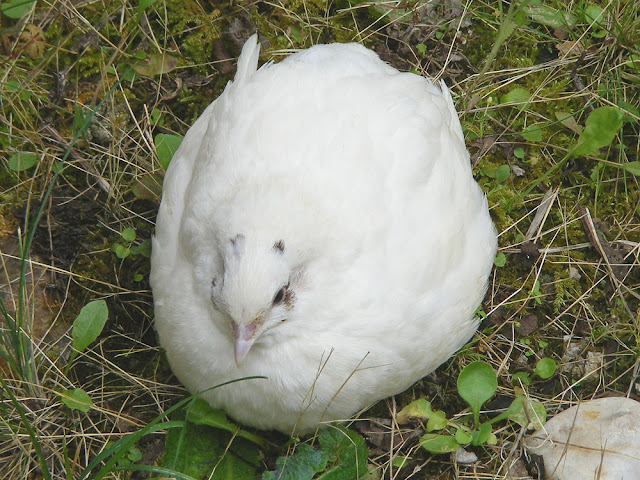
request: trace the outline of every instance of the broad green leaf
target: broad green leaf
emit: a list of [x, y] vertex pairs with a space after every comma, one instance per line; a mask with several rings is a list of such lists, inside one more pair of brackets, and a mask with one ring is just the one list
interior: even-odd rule
[[139, 74], [145, 76], [154, 76], [167, 73], [173, 70], [177, 66], [178, 60], [174, 56], [163, 54], [150, 54], [143, 62], [132, 67]]
[[24, 152], [20, 152], [12, 155], [9, 159], [8, 167], [12, 170], [17, 172], [26, 170], [31, 168], [37, 164], [38, 160], [38, 156], [33, 153]]
[[281, 457], [276, 460], [276, 470], [263, 473], [262, 480], [311, 480], [315, 474], [324, 471], [326, 467], [328, 459], [328, 455], [322, 451], [317, 450], [306, 444], [301, 444], [297, 446], [294, 454], [287, 457]]
[[570, 153], [575, 157], [580, 156], [589, 155], [595, 152], [600, 148], [611, 145], [617, 133], [621, 128], [623, 124], [624, 113], [619, 108], [610, 106], [604, 106], [593, 110], [586, 119], [585, 127], [579, 137], [575, 147]]
[[534, 371], [534, 375], [536, 375], [543, 379], [549, 378], [555, 373], [556, 369], [556, 363], [553, 359], [549, 358], [541, 358], [537, 363]]
[[458, 449], [458, 443], [454, 437], [446, 435], [435, 434], [427, 433], [421, 437], [419, 443], [421, 447], [433, 454], [440, 454], [453, 452]]
[[88, 394], [81, 389], [76, 388], [55, 392], [60, 396], [60, 400], [68, 407], [73, 410], [78, 410], [87, 413], [92, 408], [93, 403]]
[[128, 242], [133, 242], [134, 241], [136, 237], [136, 233], [135, 229], [131, 227], [127, 227], [122, 231], [121, 235], [123, 239], [124, 240]]
[[351, 480], [360, 478], [367, 473], [367, 465], [368, 451], [365, 445], [364, 440], [360, 435], [353, 431], [342, 427], [329, 427], [321, 431], [318, 438], [321, 450], [329, 456], [329, 462], [334, 466], [318, 477], [317, 480]]
[[72, 345], [75, 350], [81, 352], [97, 339], [103, 329], [108, 317], [108, 308], [105, 300], [95, 300], [84, 306], [77, 317], [74, 321], [72, 331]]
[[6, 16], [13, 19], [19, 19], [21, 18], [32, 9], [34, 4], [35, 4], [35, 0], [9, 0], [0, 4], [0, 12]]
[[154, 139], [156, 150], [160, 163], [164, 170], [166, 170], [173, 156], [182, 142], [183, 137], [169, 134], [158, 134]]
[[520, 87], [517, 87], [500, 97], [500, 104], [522, 104], [526, 102], [530, 99], [531, 95], [528, 90]]
[[508, 418], [523, 427], [525, 427], [530, 430], [532, 429], [537, 430], [543, 426], [546, 421], [546, 411], [543, 405], [539, 402], [535, 400], [526, 398], [525, 396], [517, 396], [514, 400], [505, 413]]
[[188, 475], [196, 479], [227, 480], [256, 480], [256, 471], [260, 463], [258, 447], [240, 438], [236, 438], [230, 433], [206, 426], [201, 426], [186, 422], [183, 428], [173, 428], [168, 431], [165, 442], [165, 452], [161, 461], [161, 465]]
[[198, 398], [191, 405], [188, 411], [187, 420], [196, 425], [206, 425], [233, 433], [237, 436], [245, 439], [260, 446], [266, 445], [260, 437], [256, 435], [241, 429], [235, 424], [230, 421], [222, 410], [212, 408], [205, 400]]
[[406, 406], [397, 414], [396, 418], [399, 423], [406, 423], [410, 418], [427, 419], [430, 417], [433, 412], [430, 402], [423, 398], [411, 402]]
[[495, 373], [492, 368], [488, 363], [480, 361], [475, 361], [466, 366], [459, 375], [457, 382], [458, 394], [468, 403], [472, 410], [474, 418], [474, 423], [477, 428], [479, 421], [479, 413], [480, 409], [485, 402], [491, 398], [497, 389], [497, 378]]

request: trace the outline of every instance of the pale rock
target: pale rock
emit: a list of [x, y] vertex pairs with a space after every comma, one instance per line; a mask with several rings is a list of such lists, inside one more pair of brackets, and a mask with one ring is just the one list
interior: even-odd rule
[[532, 454], [543, 455], [546, 479], [561, 480], [640, 480], [640, 403], [624, 397], [611, 397], [587, 401], [563, 411], [549, 420], [542, 429], [525, 439], [525, 446]]

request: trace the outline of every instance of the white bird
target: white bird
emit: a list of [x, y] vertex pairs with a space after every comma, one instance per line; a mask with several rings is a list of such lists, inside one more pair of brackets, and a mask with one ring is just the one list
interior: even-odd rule
[[[444, 362], [472, 336], [478, 326], [474, 314], [485, 293], [496, 250], [496, 234], [484, 195], [474, 180], [458, 117], [447, 87], [411, 73], [400, 73], [359, 44], [318, 45], [257, 69], [259, 46], [255, 34], [243, 46], [235, 78], [190, 128], [166, 172], [153, 245], [151, 280], [155, 303], [156, 328], [175, 375], [192, 392], [203, 392], [202, 397], [245, 425], [292, 434], [311, 433], [321, 422], [344, 420], [381, 399], [403, 391]], [[212, 389], [217, 384], [248, 376], [263, 376], [267, 379], [249, 379]]]

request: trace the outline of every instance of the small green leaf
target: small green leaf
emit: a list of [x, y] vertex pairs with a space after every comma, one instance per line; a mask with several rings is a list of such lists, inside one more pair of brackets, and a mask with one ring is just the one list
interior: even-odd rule
[[639, 176], [640, 176], [640, 161], [631, 161], [633, 162], [629, 162], [621, 164], [620, 165], [624, 170], [634, 175]]
[[426, 44], [420, 43], [416, 45], [416, 50], [421, 54], [425, 54], [427, 50]]
[[456, 430], [455, 437], [457, 443], [461, 445], [465, 445], [471, 443], [472, 439], [472, 434], [460, 428]]
[[60, 396], [60, 400], [68, 407], [73, 410], [78, 410], [87, 413], [94, 404], [88, 394], [81, 389], [76, 388], [74, 389], [69, 389], [57, 392], [56, 393]]
[[542, 304], [540, 288], [540, 284], [539, 280], [536, 279], [536, 280], [531, 291], [531, 294], [534, 299], [538, 304]]
[[446, 435], [427, 433], [421, 437], [419, 445], [429, 452], [435, 454], [441, 454], [453, 452], [458, 449], [458, 443], [454, 437]]
[[580, 135], [574, 149], [570, 152], [573, 157], [589, 155], [595, 152], [600, 148], [611, 145], [617, 133], [621, 128], [623, 124], [624, 114], [619, 108], [610, 106], [598, 107], [590, 113], [585, 123], [585, 127]]
[[505, 266], [506, 264], [506, 257], [504, 253], [499, 251], [494, 260], [494, 265], [499, 268]]
[[130, 255], [131, 251], [132, 250], [128, 247], [124, 246], [120, 244], [114, 244], [113, 248], [114, 252], [118, 258], [122, 259], [126, 258]]
[[491, 398], [497, 389], [497, 377], [491, 366], [487, 362], [475, 361], [466, 366], [459, 375], [457, 382], [458, 394], [468, 403], [472, 410], [476, 427], [479, 423], [479, 413], [480, 409], [485, 402]]
[[525, 103], [529, 100], [531, 96], [528, 90], [520, 87], [516, 87], [507, 93], [501, 96], [500, 101], [501, 104], [521, 104]]
[[471, 434], [472, 439], [471, 444], [474, 446], [479, 446], [485, 444], [489, 439], [492, 433], [491, 424], [487, 422], [488, 423], [482, 423], [477, 431], [473, 431]]
[[6, 16], [13, 19], [18, 19], [22, 18], [25, 14], [32, 10], [35, 0], [10, 0], [6, 2], [2, 2], [0, 6], [0, 12]]
[[154, 76], [168, 73], [176, 67], [178, 62], [177, 58], [170, 55], [162, 54], [151, 54], [138, 65], [133, 66], [133, 69], [139, 74], [145, 76]]
[[496, 180], [500, 183], [501, 183], [505, 182], [508, 178], [511, 172], [509, 165], [502, 165], [496, 169]]
[[399, 455], [393, 457], [392, 462], [393, 467], [400, 469], [404, 467], [411, 459], [411, 457], [409, 456], [405, 456]]
[[143, 200], [150, 200], [156, 203], [160, 202], [162, 190], [162, 176], [158, 174], [144, 174], [138, 178], [132, 186], [132, 191], [137, 198]]
[[141, 460], [143, 456], [141, 451], [136, 447], [135, 446], [131, 448], [127, 454], [127, 458], [132, 462], [137, 462]]
[[520, 385], [521, 382], [524, 386], [530, 385], [531, 379], [530, 381], [530, 376], [528, 373], [524, 372], [516, 372], [512, 377], [512, 381], [513, 385]]
[[546, 421], [546, 411], [543, 405], [539, 402], [535, 400], [526, 398], [525, 396], [516, 397], [505, 413], [508, 418], [523, 427], [536, 430], [542, 427]]
[[12, 155], [9, 159], [8, 167], [12, 170], [17, 172], [27, 170], [31, 168], [37, 164], [38, 160], [38, 156], [33, 153], [24, 152], [20, 152]]
[[585, 7], [584, 12], [584, 17], [586, 22], [594, 27], [599, 27], [601, 24], [604, 18], [602, 14], [603, 10], [599, 7], [593, 4], [590, 4]]
[[520, 147], [516, 147], [513, 152], [515, 157], [522, 160], [525, 156], [525, 152], [524, 148]]
[[145, 240], [141, 242], [138, 246], [138, 252], [143, 256], [147, 258], [151, 258], [151, 240], [149, 239], [145, 239]]
[[396, 419], [399, 423], [406, 423], [411, 418], [415, 418], [424, 420], [429, 418], [433, 412], [430, 402], [423, 398], [411, 402], [406, 406], [397, 414]]
[[541, 358], [537, 363], [533, 374], [538, 376], [543, 379], [549, 378], [555, 373], [556, 369], [556, 363], [553, 359], [549, 358]]
[[135, 282], [139, 282], [143, 280], [143, 278], [144, 278], [142, 274], [135, 274], [133, 278], [133, 279]]
[[524, 139], [531, 142], [540, 142], [542, 139], [542, 130], [543, 126], [539, 124], [530, 124], [523, 130], [521, 134]]
[[105, 300], [95, 300], [85, 305], [81, 310], [78, 316], [74, 321], [72, 331], [72, 345], [75, 350], [81, 352], [97, 339], [103, 329], [108, 317], [108, 308]]
[[136, 237], [136, 233], [135, 229], [131, 227], [127, 227], [122, 231], [121, 235], [123, 239], [124, 240], [128, 242], [133, 242], [134, 241]]
[[440, 410], [433, 412], [429, 418], [426, 427], [426, 431], [429, 432], [436, 430], [442, 430], [448, 426], [448, 420], [445, 413]]
[[158, 134], [154, 139], [156, 150], [160, 163], [164, 170], [166, 170], [173, 156], [182, 142], [183, 137], [169, 134]]

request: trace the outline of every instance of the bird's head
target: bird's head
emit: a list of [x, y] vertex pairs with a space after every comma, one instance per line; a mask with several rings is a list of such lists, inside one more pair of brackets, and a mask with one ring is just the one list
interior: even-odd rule
[[223, 258], [224, 268], [223, 274], [213, 279], [211, 296], [215, 307], [229, 317], [233, 335], [235, 363], [240, 366], [253, 344], [264, 334], [285, 321], [295, 302], [295, 295], [292, 284], [292, 271], [285, 258], [284, 241], [280, 240], [262, 245], [253, 242], [249, 243], [243, 234], [239, 234], [230, 240], [221, 253]]

